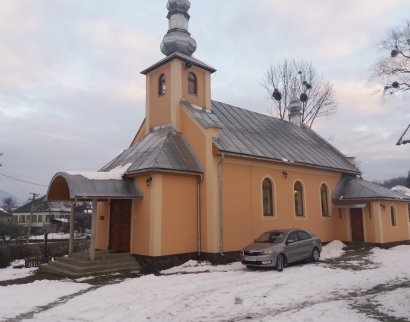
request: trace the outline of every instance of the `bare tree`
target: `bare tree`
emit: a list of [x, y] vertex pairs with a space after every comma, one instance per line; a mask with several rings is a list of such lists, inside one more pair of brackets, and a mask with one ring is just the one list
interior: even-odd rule
[[13, 209], [17, 208], [18, 206], [18, 205], [17, 201], [15, 197], [9, 196], [11, 197], [4, 197], [2, 200], [2, 208], [4, 208], [7, 212], [11, 213]]
[[375, 79], [379, 80], [384, 87], [383, 90], [383, 94], [392, 94], [396, 92], [403, 92], [410, 91], [410, 20], [406, 20], [402, 26], [392, 28], [387, 32], [386, 36], [379, 44], [379, 50], [385, 53], [384, 57], [379, 58], [378, 62], [373, 65], [370, 79], [374, 80]]
[[4, 240], [7, 246], [9, 244], [10, 240], [17, 240], [19, 237], [24, 236], [25, 232], [23, 227], [18, 225], [17, 223], [11, 222], [4, 222], [0, 221], [0, 239]]
[[[288, 108], [292, 95], [292, 88], [296, 80], [296, 88], [297, 92], [307, 94], [307, 100], [302, 102], [302, 122], [311, 128], [316, 118], [324, 116], [328, 117], [337, 113], [338, 106], [332, 84], [324, 79], [323, 75], [318, 73], [311, 62], [303, 60], [299, 61], [294, 60], [290, 62], [286, 61], [270, 67], [267, 71], [261, 83], [268, 93], [273, 102], [273, 106], [269, 109], [269, 113], [273, 116], [283, 119], [288, 119]], [[282, 95], [278, 101], [278, 93]]]

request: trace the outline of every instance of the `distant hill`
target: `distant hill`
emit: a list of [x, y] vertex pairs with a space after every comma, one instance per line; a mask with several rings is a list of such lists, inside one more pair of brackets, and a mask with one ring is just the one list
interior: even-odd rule
[[0, 190], [0, 204], [2, 204], [2, 199], [6, 197], [10, 197], [10, 196], [15, 198], [18, 204], [18, 206], [22, 206], [23, 204], [27, 203], [27, 200], [24, 200], [15, 196], [8, 192], [3, 190]]

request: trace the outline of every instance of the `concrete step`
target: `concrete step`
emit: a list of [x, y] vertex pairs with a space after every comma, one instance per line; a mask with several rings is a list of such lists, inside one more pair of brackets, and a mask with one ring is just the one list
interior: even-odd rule
[[96, 275], [106, 274], [113, 273], [121, 271], [141, 271], [142, 267], [135, 268], [129, 269], [117, 270], [119, 269], [107, 269], [107, 268], [96, 271], [92, 273], [88, 273], [74, 272], [68, 270], [61, 267], [51, 266], [47, 264], [44, 264], [39, 267], [39, 271], [58, 275], [70, 278], [77, 278], [85, 276]]
[[73, 257], [62, 257], [58, 259], [59, 262], [81, 267], [89, 267], [107, 265], [119, 263], [123, 263], [134, 262], [135, 264], [135, 258], [131, 256], [127, 256], [129, 257], [112, 257], [109, 259], [105, 259], [103, 260], [101, 259], [93, 261], [86, 260]]
[[49, 262], [47, 266], [53, 267], [57, 267], [73, 273], [90, 274], [97, 273], [101, 271], [110, 271], [127, 270], [131, 269], [136, 270], [140, 270], [141, 267], [138, 262], [134, 260], [133, 262], [127, 262], [123, 263], [121, 262], [113, 264], [105, 265], [91, 266], [85, 267], [67, 264], [68, 263], [63, 263], [59, 261]]
[[[117, 253], [110, 251], [96, 251], [95, 256], [95, 260], [103, 260], [115, 258], [126, 258], [131, 257], [133, 256], [129, 253]], [[73, 258], [81, 260], [89, 261], [89, 254], [88, 252], [84, 252], [82, 253], [71, 253], [67, 256], [70, 258]]]

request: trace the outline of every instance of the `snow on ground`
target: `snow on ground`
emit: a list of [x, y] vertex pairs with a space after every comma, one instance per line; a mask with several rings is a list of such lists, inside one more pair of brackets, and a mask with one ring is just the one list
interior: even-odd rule
[[[69, 233], [49, 233], [48, 236], [48, 240], [67, 239], [69, 239], [70, 235]], [[42, 240], [44, 239], [44, 235], [39, 235], [35, 236], [30, 236], [30, 240]], [[75, 234], [74, 237], [76, 239], [84, 239], [87, 237], [85, 233], [83, 236]]]
[[339, 257], [346, 251], [342, 250], [342, 249], [347, 246], [340, 241], [336, 240], [335, 240], [322, 247], [322, 251], [320, 255], [320, 259], [325, 260], [325, 259], [329, 259]]
[[17, 260], [13, 262], [8, 267], [0, 270], [0, 281], [11, 280], [22, 278], [32, 275], [37, 269], [38, 268], [26, 268], [14, 269], [13, 266], [17, 266], [26, 264], [24, 260]]
[[393, 291], [379, 295], [371, 300], [379, 305], [380, 305], [380, 309], [383, 313], [395, 316], [397, 318], [404, 318], [410, 320], [410, 288], [400, 288]]
[[43, 306], [55, 301], [60, 297], [72, 294], [88, 288], [89, 285], [80, 283], [56, 281], [43, 280], [27, 284], [16, 285], [12, 285], [0, 287], [0, 321], [5, 321], [14, 317], [20, 314], [28, 312], [38, 306]]
[[[61, 303], [56, 303], [49, 308], [24, 321], [62, 321], [161, 321], [261, 321], [265, 322], [278, 321], [353, 321], [376, 321], [360, 311], [360, 305], [375, 304], [382, 313], [399, 318], [410, 319], [410, 273], [408, 269], [410, 265], [410, 246], [398, 246], [388, 250], [373, 248], [366, 259], [375, 263], [371, 269], [356, 270], [340, 268], [326, 262], [291, 265], [280, 272], [270, 269], [248, 269], [238, 262], [228, 265], [213, 266], [207, 262], [190, 261], [178, 267], [164, 271], [158, 276], [151, 274], [90, 290]], [[18, 314], [26, 313], [38, 307], [57, 301], [60, 297], [78, 292], [89, 287], [86, 277], [72, 282], [64, 281], [39, 281], [29, 284], [0, 287], [0, 321], [15, 318]], [[343, 243], [336, 241], [323, 247], [322, 258], [334, 258], [343, 254]], [[7, 275], [7, 269], [1, 269], [0, 278]], [[384, 284], [390, 286], [397, 283], [398, 287], [386, 288], [379, 286]], [[370, 291], [377, 286], [377, 294]], [[355, 257], [360, 268], [360, 260]]]
[[213, 265], [207, 261], [203, 261], [201, 262], [193, 260], [189, 260], [189, 261], [179, 266], [174, 267], [166, 270], [161, 271], [161, 274], [165, 274], [186, 273], [211, 272], [222, 271], [226, 272], [227, 271], [243, 270], [245, 266], [238, 262], [227, 265]]

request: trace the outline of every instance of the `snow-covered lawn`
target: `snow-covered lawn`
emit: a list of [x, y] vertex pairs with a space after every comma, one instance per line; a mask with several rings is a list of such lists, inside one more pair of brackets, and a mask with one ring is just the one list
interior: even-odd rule
[[[323, 248], [322, 257], [327, 259], [319, 263], [308, 263], [286, 267], [282, 273], [272, 270], [250, 270], [239, 263], [217, 266], [191, 261], [179, 267], [163, 271], [161, 276], [148, 275], [93, 289], [60, 304], [55, 304], [24, 321], [185, 321], [354, 321], [383, 321], [387, 317], [410, 319], [410, 246], [400, 246], [387, 250], [377, 248], [363, 251], [363, 261], [354, 250], [342, 251], [343, 244], [335, 241]], [[57, 291], [63, 291], [69, 294], [78, 291], [77, 287], [88, 287], [87, 280], [83, 279], [84, 283], [53, 281], [45, 281], [5, 288], [0, 286], [0, 312], [8, 312], [7, 318], [23, 312], [22, 306], [17, 309], [7, 309], [20, 299], [27, 311], [37, 306], [57, 300], [62, 295]], [[352, 269], [340, 268], [338, 263], [350, 262]], [[30, 290], [37, 290], [37, 296], [29, 294]], [[353, 252], [357, 255], [349, 257]]]
[[26, 261], [22, 260], [17, 260], [13, 262], [7, 268], [1, 269], [0, 270], [0, 281], [12, 280], [14, 279], [23, 278], [31, 275], [38, 269], [36, 268], [27, 268], [15, 269], [12, 267], [17, 266], [24, 265]]

